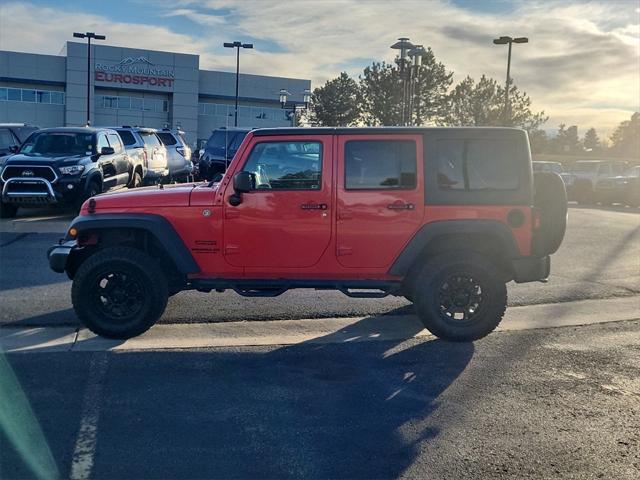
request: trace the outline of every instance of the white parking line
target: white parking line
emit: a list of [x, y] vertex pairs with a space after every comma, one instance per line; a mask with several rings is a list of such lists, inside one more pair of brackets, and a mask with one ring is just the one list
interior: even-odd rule
[[103, 353], [98, 353], [92, 358], [89, 370], [89, 376], [83, 399], [80, 427], [73, 454], [70, 476], [70, 480], [82, 480], [89, 479], [93, 468], [97, 437], [97, 428], [99, 420], [102, 397], [103, 382], [108, 368], [108, 356]]

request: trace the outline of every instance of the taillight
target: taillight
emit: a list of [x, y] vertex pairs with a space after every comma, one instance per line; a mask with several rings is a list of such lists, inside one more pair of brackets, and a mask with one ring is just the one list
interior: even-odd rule
[[185, 151], [184, 147], [180, 146], [178, 146], [177, 148], [176, 146], [176, 151], [184, 157], [185, 157]]
[[144, 148], [143, 149], [143, 161], [146, 167], [147, 164], [148, 166], [148, 155], [146, 147]]

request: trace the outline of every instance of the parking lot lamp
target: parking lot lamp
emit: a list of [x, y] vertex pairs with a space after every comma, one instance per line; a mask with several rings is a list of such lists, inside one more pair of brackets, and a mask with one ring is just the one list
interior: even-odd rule
[[408, 123], [412, 124], [412, 116], [414, 108], [414, 99], [416, 103], [415, 107], [416, 113], [416, 124], [421, 125], [420, 98], [415, 98], [415, 88], [419, 82], [420, 78], [420, 71], [422, 63], [422, 58], [426, 53], [426, 51], [422, 45], [417, 45], [407, 53], [412, 62], [409, 92], [409, 102]]
[[98, 40], [105, 40], [107, 36], [96, 34], [93, 32], [88, 32], [82, 33], [74, 32], [73, 35], [74, 38], [87, 38], [87, 113], [87, 119], [86, 123], [88, 127], [90, 124], [90, 86], [91, 64], [91, 39]]
[[510, 126], [511, 121], [509, 99], [510, 75], [511, 53], [513, 43], [528, 43], [528, 37], [521, 37], [513, 38], [509, 36], [502, 36], [496, 39], [493, 39], [493, 44], [500, 45], [508, 44], [508, 51], [507, 72], [506, 76], [505, 99], [505, 103], [503, 117], [503, 122], [504, 126]]
[[401, 116], [401, 123], [405, 126], [407, 121], [408, 99], [408, 84], [409, 86], [408, 78], [410, 74], [408, 66], [407, 54], [414, 46], [407, 37], [400, 37], [390, 48], [400, 51], [399, 62], [400, 75], [402, 82], [402, 100], [401, 105], [402, 109]]
[[235, 105], [234, 126], [238, 127], [238, 105], [239, 83], [239, 54], [241, 48], [248, 49], [253, 49], [253, 44], [249, 43], [244, 43], [237, 41], [232, 42], [226, 42], [222, 45], [226, 48], [236, 48], [236, 71], [235, 94]]
[[285, 89], [281, 89], [279, 92], [279, 100], [282, 109], [286, 110], [288, 116], [291, 120], [291, 125], [295, 127], [298, 123], [298, 116], [308, 109], [311, 97], [311, 92], [309, 89], [305, 89], [302, 93], [303, 101], [302, 103], [294, 103], [288, 104], [288, 98], [291, 94]]

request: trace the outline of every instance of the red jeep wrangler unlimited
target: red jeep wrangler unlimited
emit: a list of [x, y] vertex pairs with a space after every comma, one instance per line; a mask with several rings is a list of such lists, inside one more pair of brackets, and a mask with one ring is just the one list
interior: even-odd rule
[[558, 174], [542, 173], [533, 178], [527, 132], [504, 128], [285, 128], [253, 130], [246, 137], [221, 181], [142, 189], [123, 193], [99, 195], [87, 201], [69, 229], [65, 241], [49, 249], [50, 268], [73, 278], [72, 303], [79, 318], [91, 331], [107, 337], [126, 338], [144, 333], [163, 314], [169, 296], [187, 288], [204, 292], [232, 289], [243, 296], [277, 296], [292, 288], [336, 289], [355, 297], [376, 298], [390, 294], [404, 296], [414, 302], [417, 314], [429, 331], [444, 339], [462, 341], [476, 340], [490, 333], [500, 322], [507, 304], [506, 283], [545, 280], [550, 271], [550, 255], [558, 249], [564, 235], [567, 211], [565, 187]]

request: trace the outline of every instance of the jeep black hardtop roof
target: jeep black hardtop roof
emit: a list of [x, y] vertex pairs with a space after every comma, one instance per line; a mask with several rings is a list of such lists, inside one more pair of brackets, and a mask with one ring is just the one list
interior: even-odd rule
[[284, 127], [260, 128], [252, 131], [254, 136], [291, 135], [333, 135], [384, 134], [417, 134], [429, 132], [458, 131], [484, 131], [512, 133], [517, 132], [523, 132], [522, 129], [510, 127], [416, 127], [394, 126], [382, 126], [380, 127]]

